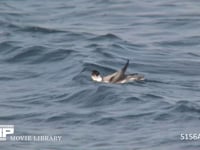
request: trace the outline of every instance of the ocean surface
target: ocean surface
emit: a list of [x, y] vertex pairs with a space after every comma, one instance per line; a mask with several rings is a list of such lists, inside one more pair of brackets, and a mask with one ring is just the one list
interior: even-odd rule
[[[181, 140], [181, 134], [200, 134], [200, 0], [170, 0], [166, 1], [156, 0], [46, 0], [38, 1], [16, 0], [0, 0], [0, 125], [15, 125], [14, 136], [27, 135], [62, 135], [62, 141], [47, 142], [25, 141], [10, 141], [0, 142], [0, 150], [170, 150], [197, 150], [200, 146], [200, 139], [194, 140]], [[92, 69], [99, 70], [104, 76], [122, 68], [128, 58], [131, 62], [126, 73], [139, 73], [145, 75], [146, 80], [142, 82], [135, 82], [124, 84], [112, 84], [96, 83], [91, 80], [90, 76]]]

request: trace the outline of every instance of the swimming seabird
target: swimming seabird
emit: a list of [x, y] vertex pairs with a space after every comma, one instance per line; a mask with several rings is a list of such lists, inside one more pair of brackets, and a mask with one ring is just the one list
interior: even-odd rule
[[125, 73], [129, 64], [129, 60], [127, 60], [127, 62], [124, 67], [120, 70], [112, 74], [102, 77], [98, 71], [94, 70], [92, 72], [91, 76], [92, 80], [96, 81], [97, 82], [112, 83], [124, 83], [132, 81], [139, 81], [144, 80], [144, 76], [136, 73], [132, 74], [128, 74], [126, 75]]

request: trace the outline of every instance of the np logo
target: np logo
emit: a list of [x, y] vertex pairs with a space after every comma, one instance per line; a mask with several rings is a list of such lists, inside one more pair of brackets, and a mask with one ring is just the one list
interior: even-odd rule
[[14, 125], [0, 125], [0, 141], [6, 141], [6, 139], [7, 135], [12, 134], [14, 134]]

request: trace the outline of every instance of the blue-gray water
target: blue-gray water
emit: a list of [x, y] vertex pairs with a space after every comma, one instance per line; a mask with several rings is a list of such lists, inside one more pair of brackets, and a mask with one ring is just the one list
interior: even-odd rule
[[[58, 1], [50, 0], [37, 1], [15, 0], [1, 0], [0, 5], [0, 124], [15, 125], [15, 135], [59, 135], [63, 136], [62, 142], [0, 142], [1, 150], [76, 150], [167, 150], [171, 149], [182, 150], [197, 150], [200, 145], [200, 140], [192, 141], [180, 141], [180, 133], [200, 133], [200, 21], [200, 2], [196, 0], [171, 0], [167, 1], [153, 0], [62, 0]], [[122, 67], [127, 59], [130, 59], [129, 73], [137, 72], [145, 75], [147, 81], [130, 83], [121, 85], [107, 84], [98, 84], [91, 81], [90, 76], [91, 70], [96, 69], [105, 75]]]

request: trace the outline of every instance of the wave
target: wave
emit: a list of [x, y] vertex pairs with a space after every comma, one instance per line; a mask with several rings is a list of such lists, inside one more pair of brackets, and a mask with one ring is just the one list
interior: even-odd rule
[[[35, 25], [26, 25], [18, 23], [16, 23], [8, 21], [0, 20], [1, 25], [4, 27], [9, 27], [11, 29], [15, 29], [15, 31], [22, 32], [31, 32], [44, 34], [55, 33], [59, 33], [68, 32], [66, 31], [57, 29], [43, 26]], [[12, 13], [12, 15], [18, 15], [22, 17], [20, 13], [19, 14], [17, 13]], [[26, 15], [25, 13], [24, 15]]]
[[173, 120], [174, 119], [172, 114], [168, 113], [160, 113], [162, 114], [157, 114], [154, 118], [154, 120], [159, 121], [164, 121]]
[[179, 101], [172, 105], [172, 104], [164, 109], [160, 112], [158, 113], [154, 116], [154, 120], [159, 121], [188, 121], [194, 119], [194, 120], [199, 119], [200, 110], [200, 106], [197, 104], [192, 102], [186, 101]]
[[65, 49], [59, 49], [55, 50], [55, 51], [44, 54], [42, 56], [41, 55], [39, 59], [35, 60], [35, 63], [39, 63], [50, 62], [61, 61], [69, 57], [73, 54], [77, 52], [75, 50]]
[[138, 118], [151, 117], [156, 113], [154, 112], [145, 112], [143, 113], [133, 114], [125, 115], [118, 118], [122, 119], [134, 119]]
[[181, 101], [177, 102], [175, 106], [174, 106], [172, 110], [175, 112], [186, 113], [196, 113], [200, 114], [200, 107], [197, 103], [186, 101]]
[[114, 34], [108, 33], [104, 35], [99, 35], [90, 39], [92, 41], [109, 41], [110, 40], [112, 41], [115, 40], [113, 41], [117, 40], [122, 41], [122, 39], [116, 35]]
[[145, 98], [158, 99], [163, 99], [163, 96], [158, 95], [154, 94], [145, 94], [141, 97]]
[[185, 37], [181, 39], [172, 41], [163, 41], [155, 43], [156, 45], [163, 46], [174, 46], [178, 47], [181, 46], [179, 47], [186, 46], [192, 46], [199, 45], [200, 36], [192, 36], [188, 37]]
[[47, 49], [47, 47], [41, 46], [32, 46], [24, 49], [18, 50], [16, 50], [14, 51], [18, 53], [13, 55], [15, 56], [11, 56], [11, 57], [6, 59], [5, 61], [10, 63], [23, 62], [30, 62], [32, 61], [39, 56], [44, 53], [45, 49]]
[[4, 57], [8, 54], [13, 52], [13, 51], [21, 49], [21, 46], [17, 46], [18, 42], [14, 41], [3, 41], [0, 43], [0, 47], [1, 51], [0, 52]]
[[24, 114], [25, 113], [21, 114], [9, 115], [2, 115], [0, 116], [0, 120], [5, 121], [11, 121], [17, 119], [18, 120], [22, 120], [30, 118], [33, 119], [31, 118], [37, 117], [43, 115], [42, 113], [30, 113]]
[[125, 99], [124, 102], [129, 104], [134, 103], [135, 104], [136, 103], [140, 103], [138, 104], [143, 103], [143, 99], [142, 99], [138, 97], [129, 97]]
[[7, 27], [11, 29], [19, 30], [21, 27], [19, 24], [8, 21], [0, 20], [0, 23], [2, 26], [7, 28]]
[[[59, 49], [53, 50], [50, 48], [43, 46], [30, 46], [32, 47], [24, 48], [16, 47], [9, 50], [10, 54], [9, 53], [8, 58], [5, 59], [5, 62], [12, 63], [23, 63], [34, 64], [50, 62], [61, 61], [67, 58], [73, 54], [77, 53], [76, 52], [75, 50], [65, 49]], [[15, 51], [11, 51], [11, 50], [15, 49]]]
[[97, 107], [101, 106], [112, 105], [121, 101], [120, 97], [117, 98], [116, 93], [115, 95], [112, 91], [112, 88], [103, 84], [101, 84], [94, 88], [95, 85], [91, 85], [90, 88], [79, 90], [81, 89], [76, 89], [72, 91], [74, 92], [70, 94], [70, 95], [63, 99], [57, 102], [64, 103], [70, 103], [78, 105], [81, 107]]
[[102, 118], [101, 118], [97, 120], [91, 122], [91, 124], [98, 125], [106, 125], [115, 124], [117, 121], [118, 120], [112, 117], [104, 117]]
[[46, 34], [49, 33], [57, 33], [64, 32], [64, 31], [52, 28], [47, 27], [35, 26], [27, 26], [23, 27], [19, 27], [21, 28], [18, 30], [25, 32], [37, 32]]
[[[101, 65], [100, 63], [96, 64], [96, 63], [85, 62], [83, 65], [83, 71], [90, 71], [91, 72], [93, 70], [99, 70], [101, 72], [109, 72], [107, 73], [111, 72], [114, 72], [115, 70], [110, 67], [106, 67], [105, 65]], [[110, 63], [109, 61], [108, 64]]]
[[200, 54], [195, 53], [191, 52], [188, 52], [187, 54], [192, 56], [199, 57], [200, 57]]
[[46, 119], [45, 118], [45, 122], [67, 122], [67, 124], [81, 124], [94, 118], [100, 117], [100, 114], [102, 114], [102, 112], [90, 112], [86, 113], [70, 112], [65, 112], [67, 113], [56, 114], [52, 115]]

